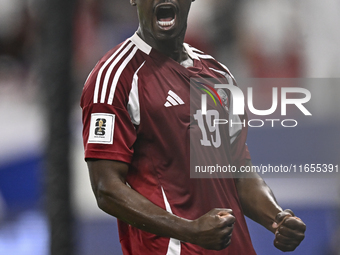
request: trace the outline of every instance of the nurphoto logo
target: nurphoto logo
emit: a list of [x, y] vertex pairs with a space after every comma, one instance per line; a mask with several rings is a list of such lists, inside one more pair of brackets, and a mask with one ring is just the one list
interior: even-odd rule
[[[231, 97], [230, 104], [231, 102], [231, 110], [229, 113], [233, 115], [244, 115], [246, 106], [251, 113], [257, 116], [267, 116], [273, 114], [277, 109], [279, 100], [278, 91], [280, 88], [281, 100], [281, 116], [287, 116], [287, 105], [294, 105], [306, 116], [312, 116], [311, 112], [303, 105], [311, 100], [311, 92], [305, 88], [295, 87], [280, 87], [282, 88], [274, 87], [272, 89], [272, 99], [271, 97], [272, 104], [269, 109], [255, 109], [253, 101], [253, 87], [247, 87], [247, 102], [243, 93], [243, 92], [239, 87], [229, 84], [215, 84], [213, 89], [225, 89], [230, 91]], [[241, 122], [231, 119], [227, 119], [213, 118], [213, 126], [219, 125], [228, 124], [232, 127], [234, 125], [240, 125], [252, 127], [262, 127], [266, 121], [274, 128], [276, 122], [280, 122], [282, 127], [294, 127], [298, 125], [297, 119], [264, 119], [266, 120], [258, 119], [249, 119], [247, 124], [245, 119]], [[209, 115], [207, 108], [207, 94], [201, 94], [201, 115]], [[288, 94], [296, 96], [300, 95], [300, 98], [289, 98]], [[247, 105], [245, 105], [246, 101]]]

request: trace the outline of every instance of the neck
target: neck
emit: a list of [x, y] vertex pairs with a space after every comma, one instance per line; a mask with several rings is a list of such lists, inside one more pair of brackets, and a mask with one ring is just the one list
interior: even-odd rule
[[180, 63], [188, 59], [188, 55], [184, 49], [184, 46], [183, 46], [186, 28], [179, 36], [170, 39], [158, 40], [153, 37], [153, 36], [146, 32], [145, 32], [139, 27], [137, 34], [148, 44], [153, 48], [159, 51], [165, 55], [171, 58], [177, 62]]

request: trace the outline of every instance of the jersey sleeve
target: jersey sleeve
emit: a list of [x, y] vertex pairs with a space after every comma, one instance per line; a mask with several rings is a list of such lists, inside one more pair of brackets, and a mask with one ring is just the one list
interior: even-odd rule
[[136, 139], [136, 128], [131, 119], [127, 106], [129, 98], [129, 91], [131, 87], [128, 82], [123, 79], [118, 82], [113, 103], [107, 103], [106, 99], [102, 103], [99, 99], [97, 103], [93, 100], [95, 92], [97, 72], [94, 71], [87, 80], [84, 87], [81, 100], [83, 129], [83, 141], [85, 153], [85, 159], [93, 158], [97, 159], [116, 160], [131, 163], [133, 152], [133, 145]]
[[93, 104], [83, 108], [83, 140], [85, 152], [85, 158], [91, 158], [113, 160], [117, 160], [130, 163], [133, 155], [133, 145], [136, 139], [136, 131], [134, 126], [126, 109], [111, 106], [103, 104]]

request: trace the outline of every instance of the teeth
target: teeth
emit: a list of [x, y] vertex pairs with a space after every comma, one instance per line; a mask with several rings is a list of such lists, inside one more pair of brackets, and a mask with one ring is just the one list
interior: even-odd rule
[[169, 21], [158, 21], [158, 24], [161, 26], [172, 26], [175, 22], [174, 18], [173, 20]]

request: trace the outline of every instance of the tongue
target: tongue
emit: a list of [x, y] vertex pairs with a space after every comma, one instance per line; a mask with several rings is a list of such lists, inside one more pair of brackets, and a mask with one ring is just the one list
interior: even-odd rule
[[159, 21], [170, 21], [174, 18], [170, 17], [166, 17], [168, 18], [160, 18]]

